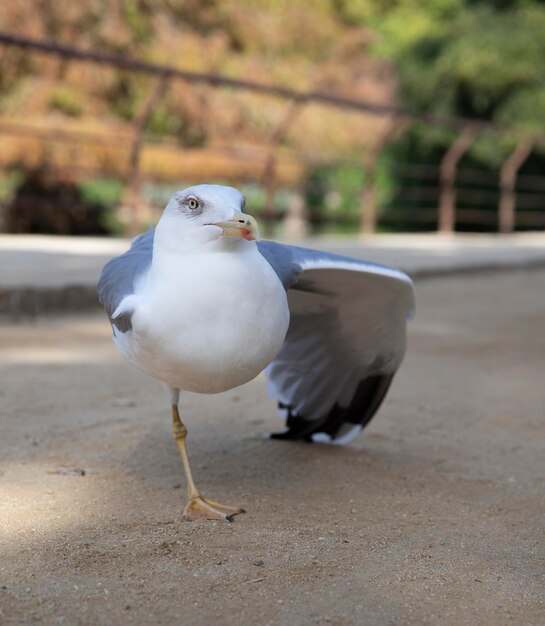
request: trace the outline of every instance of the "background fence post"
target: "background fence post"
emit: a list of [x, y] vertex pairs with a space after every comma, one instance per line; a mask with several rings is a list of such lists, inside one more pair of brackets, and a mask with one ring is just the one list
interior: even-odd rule
[[262, 228], [264, 236], [272, 234], [272, 223], [274, 216], [274, 200], [276, 192], [276, 155], [275, 151], [271, 151], [267, 158], [261, 181], [265, 191], [265, 195], [262, 216], [263, 227]]
[[509, 233], [513, 232], [515, 225], [516, 195], [515, 186], [518, 171], [531, 152], [533, 147], [533, 142], [529, 140], [523, 140], [518, 143], [516, 147], [507, 158], [502, 165], [500, 172], [500, 197], [498, 211], [498, 229], [500, 233]]
[[129, 159], [129, 164], [126, 179], [126, 190], [124, 195], [123, 206], [127, 208], [129, 213], [129, 219], [127, 229], [130, 236], [134, 236], [139, 233], [141, 225], [139, 217], [140, 197], [140, 155], [145, 127], [154, 110], [164, 95], [168, 86], [168, 77], [162, 76], [151, 91], [136, 117], [133, 126], [134, 132]]
[[271, 134], [268, 141], [268, 154], [262, 176], [262, 183], [265, 189], [265, 199], [262, 216], [263, 216], [263, 229], [265, 235], [272, 235], [272, 225], [274, 217], [274, 200], [277, 184], [276, 178], [277, 172], [277, 148], [287, 135], [291, 126], [302, 111], [306, 102], [306, 99], [297, 99], [292, 101], [285, 114]]
[[283, 236], [288, 239], [299, 240], [304, 239], [309, 233], [309, 227], [305, 203], [304, 195], [300, 189], [296, 189], [293, 194], [288, 204], [286, 215], [283, 224]]
[[361, 221], [360, 234], [365, 235], [373, 234], [376, 229], [376, 163], [383, 143], [369, 148], [365, 153], [363, 160], [363, 165], [365, 180], [361, 196]]
[[360, 213], [360, 235], [367, 235], [372, 234], [376, 231], [377, 219], [377, 199], [376, 195], [377, 173], [377, 165], [379, 157], [382, 151], [388, 144], [391, 139], [406, 121], [404, 116], [399, 115], [390, 118], [390, 122], [378, 137], [372, 145], [365, 150], [362, 162], [365, 180], [361, 194]]
[[445, 153], [440, 164], [440, 192], [438, 214], [438, 232], [445, 234], [450, 234], [455, 231], [456, 215], [456, 194], [455, 185], [456, 169], [459, 162], [474, 140], [476, 135], [475, 129], [470, 127], [466, 127]]

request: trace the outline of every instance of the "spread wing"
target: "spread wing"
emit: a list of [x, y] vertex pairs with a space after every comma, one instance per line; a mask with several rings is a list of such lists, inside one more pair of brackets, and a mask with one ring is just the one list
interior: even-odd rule
[[102, 270], [98, 283], [97, 288], [100, 303], [104, 306], [112, 324], [123, 334], [132, 328], [131, 319], [133, 310], [129, 296], [133, 296], [139, 279], [143, 277], [151, 266], [153, 246], [154, 229], [150, 229], [149, 231], [135, 238], [132, 242], [130, 249], [124, 254], [109, 261]]
[[258, 242], [259, 250], [273, 268], [288, 291], [291, 321], [283, 348], [266, 370], [272, 395], [277, 398], [280, 409], [287, 418], [286, 432], [271, 436], [276, 438], [309, 440], [336, 443], [346, 443], [356, 436], [370, 420], [378, 409], [405, 354], [407, 322], [414, 313], [414, 290], [410, 278], [402, 272], [392, 268], [347, 257], [269, 242]]

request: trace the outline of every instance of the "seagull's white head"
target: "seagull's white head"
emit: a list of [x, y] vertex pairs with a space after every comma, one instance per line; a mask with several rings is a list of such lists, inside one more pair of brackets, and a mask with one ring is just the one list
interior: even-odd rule
[[164, 246], [175, 247], [182, 245], [193, 248], [226, 237], [253, 241], [258, 238], [257, 224], [254, 218], [242, 212], [245, 202], [244, 196], [235, 188], [221, 185], [202, 184], [190, 187], [175, 193], [167, 205], [156, 229], [156, 236]]

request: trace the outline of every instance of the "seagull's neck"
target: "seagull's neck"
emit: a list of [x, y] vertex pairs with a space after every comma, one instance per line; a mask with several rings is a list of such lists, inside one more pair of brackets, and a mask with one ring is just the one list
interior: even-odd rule
[[233, 255], [249, 254], [257, 252], [257, 248], [254, 242], [249, 242], [242, 239], [228, 238], [215, 238], [211, 240], [201, 240], [181, 238], [175, 242], [168, 238], [155, 237], [154, 241], [151, 271], [154, 275], [155, 273], [166, 274], [178, 271], [180, 265], [188, 266], [188, 260], [194, 268], [198, 268], [198, 261], [197, 257], [202, 256], [209, 258], [226, 254]]

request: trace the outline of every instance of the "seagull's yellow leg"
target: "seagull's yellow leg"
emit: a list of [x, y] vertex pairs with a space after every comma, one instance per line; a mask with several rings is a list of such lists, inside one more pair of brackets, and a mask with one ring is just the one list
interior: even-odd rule
[[236, 508], [225, 506], [205, 498], [201, 496], [193, 481], [189, 462], [186, 449], [186, 439], [188, 432], [186, 427], [181, 421], [177, 405], [172, 403], [173, 434], [178, 446], [183, 466], [187, 484], [188, 502], [185, 507], [183, 513], [183, 519], [187, 521], [193, 521], [200, 518], [216, 520], [223, 519], [233, 523], [233, 516], [245, 512], [240, 508]]

